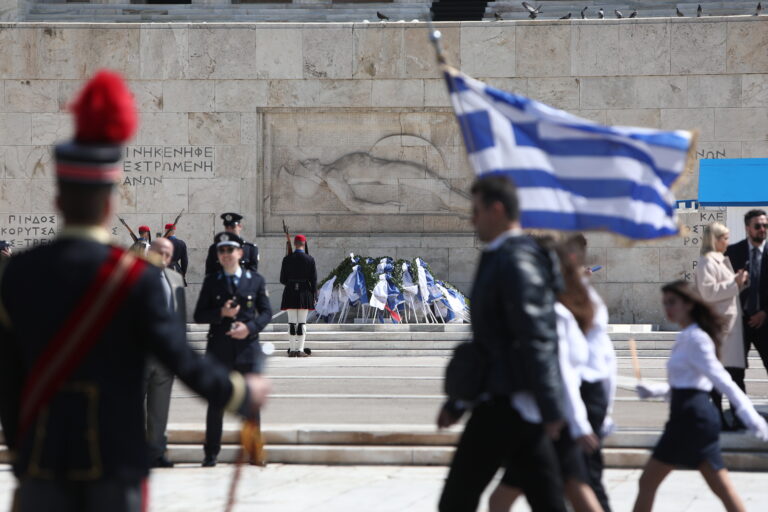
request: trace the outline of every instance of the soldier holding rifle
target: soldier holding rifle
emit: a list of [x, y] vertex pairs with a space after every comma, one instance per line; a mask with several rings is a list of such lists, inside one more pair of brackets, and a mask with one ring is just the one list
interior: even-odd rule
[[289, 326], [289, 342], [288, 357], [306, 357], [311, 355], [311, 350], [304, 347], [306, 336], [306, 322], [309, 311], [314, 309], [317, 290], [317, 275], [315, 261], [308, 253], [307, 240], [304, 235], [297, 235], [294, 239], [295, 251], [291, 244], [291, 240], [286, 226], [283, 222], [286, 239], [286, 249], [287, 255], [283, 258], [280, 278], [280, 282], [285, 286], [282, 298], [281, 309], [287, 311]]

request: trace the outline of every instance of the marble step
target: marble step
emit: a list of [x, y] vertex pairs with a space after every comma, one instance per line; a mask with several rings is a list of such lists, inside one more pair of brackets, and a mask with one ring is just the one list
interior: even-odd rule
[[[309, 322], [309, 328], [314, 332], [325, 331], [364, 332], [375, 331], [398, 332], [471, 332], [471, 325], [454, 323], [448, 324], [403, 324], [381, 323], [362, 323], [332, 324]], [[633, 337], [647, 339], [673, 339], [677, 331], [658, 331], [650, 324], [610, 324], [607, 331], [611, 334], [617, 336]], [[287, 332], [288, 324], [283, 321], [269, 323], [262, 332]], [[187, 325], [187, 332], [207, 332], [208, 324], [195, 324], [191, 323]]]

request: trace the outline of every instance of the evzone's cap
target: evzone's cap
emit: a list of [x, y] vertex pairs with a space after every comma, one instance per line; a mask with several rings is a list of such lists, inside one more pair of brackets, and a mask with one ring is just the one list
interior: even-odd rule
[[165, 230], [170, 230], [175, 229], [175, 224], [169, 223], [168, 222], [165, 226]]
[[300, 234], [299, 234], [294, 237], [294, 242], [301, 242], [306, 243], [307, 239], [304, 235]]
[[84, 87], [70, 108], [75, 117], [76, 132], [74, 140], [55, 146], [56, 174], [58, 180], [80, 184], [107, 185], [117, 183], [123, 174], [119, 163], [122, 156], [122, 147], [135, 133], [138, 122], [133, 96], [120, 75], [111, 71], [101, 70]]
[[222, 218], [224, 226], [229, 227], [234, 226], [239, 224], [243, 217], [242, 215], [231, 212], [223, 213], [220, 217]]
[[145, 225], [143, 225], [138, 227], [138, 231], [139, 233], [143, 233], [145, 232], [150, 233], [151, 231], [151, 229], [147, 226]]
[[217, 234], [214, 238], [214, 242], [217, 247], [228, 246], [232, 246], [236, 247], [241, 248], [243, 244], [243, 240], [238, 236], [232, 233], [222, 232]]

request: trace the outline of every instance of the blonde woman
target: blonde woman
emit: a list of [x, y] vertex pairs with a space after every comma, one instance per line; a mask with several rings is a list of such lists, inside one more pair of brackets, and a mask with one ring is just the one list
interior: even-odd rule
[[[729, 229], [721, 223], [715, 222], [705, 227], [702, 239], [701, 253], [695, 272], [696, 289], [704, 300], [724, 319], [720, 360], [736, 384], [744, 391], [744, 379], [746, 362], [743, 339], [742, 314], [739, 293], [744, 287], [748, 277], [747, 271], [743, 269], [734, 273], [730, 260], [723, 254], [728, 247]], [[712, 397], [721, 415], [722, 426], [725, 431], [731, 428], [726, 423], [722, 412], [722, 395], [713, 389]], [[735, 427], [741, 426], [737, 419]]]

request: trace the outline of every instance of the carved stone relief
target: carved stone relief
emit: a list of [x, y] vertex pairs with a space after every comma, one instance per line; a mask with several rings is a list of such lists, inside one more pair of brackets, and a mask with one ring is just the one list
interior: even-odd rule
[[[462, 151], [452, 116], [442, 112], [407, 113], [389, 112], [368, 112], [359, 114], [311, 113], [307, 115], [280, 113], [266, 114], [265, 167], [265, 223], [267, 229], [274, 226], [271, 218], [310, 215], [315, 217], [314, 223], [320, 231], [348, 231], [368, 230], [372, 225], [352, 218], [388, 215], [382, 222], [389, 222], [393, 214], [405, 233], [422, 229], [424, 217], [467, 218], [471, 206], [467, 186], [473, 175], [464, 159], [455, 157]], [[339, 216], [349, 217], [349, 224], [339, 225]]]

